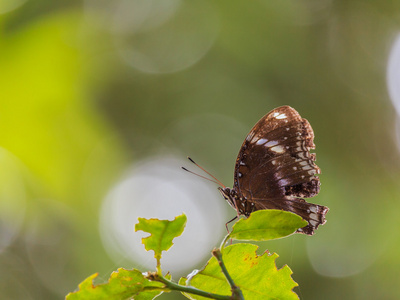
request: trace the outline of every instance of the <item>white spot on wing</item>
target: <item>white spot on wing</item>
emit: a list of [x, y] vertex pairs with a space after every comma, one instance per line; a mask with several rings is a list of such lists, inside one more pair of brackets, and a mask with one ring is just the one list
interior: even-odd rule
[[286, 186], [290, 184], [288, 183], [290, 183], [288, 179], [281, 179], [280, 181], [279, 179], [279, 184], [283, 186]]
[[251, 140], [250, 143], [254, 143], [258, 140], [258, 136], [254, 136]]
[[[259, 139], [256, 143], [257, 145], [261, 145], [267, 142], [268, 140], [263, 138], [261, 139]], [[268, 141], [267, 145], [269, 143]]]
[[279, 145], [280, 146], [275, 146], [270, 148], [271, 151], [278, 153], [283, 153], [285, 152], [285, 148], [283, 146]]
[[270, 141], [268, 141], [265, 145], [265, 146], [270, 147], [272, 147], [278, 144], [280, 142], [272, 140]]
[[274, 118], [279, 119], [283, 119], [287, 118], [286, 114], [282, 113], [283, 114], [279, 114]]
[[305, 154], [304, 156], [304, 152], [299, 152], [301, 153], [297, 153], [297, 156], [301, 159], [306, 159]]

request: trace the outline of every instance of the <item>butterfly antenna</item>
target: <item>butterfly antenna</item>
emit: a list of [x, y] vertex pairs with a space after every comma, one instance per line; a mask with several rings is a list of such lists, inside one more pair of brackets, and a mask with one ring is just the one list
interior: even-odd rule
[[214, 176], [207, 171], [202, 167], [195, 162], [194, 160], [189, 157], [188, 158], [189, 160], [199, 168], [202, 170], [214, 179], [215, 180], [212, 180], [206, 177], [200, 175], [191, 171], [190, 171], [183, 167], [181, 168], [188, 172], [203, 178], [218, 184], [222, 187], [225, 188], [227, 187]]
[[218, 184], [220, 183], [211, 179], [201, 175], [189, 170], [184, 167], [180, 167], [184, 170], [190, 173], [202, 178], [217, 184]]

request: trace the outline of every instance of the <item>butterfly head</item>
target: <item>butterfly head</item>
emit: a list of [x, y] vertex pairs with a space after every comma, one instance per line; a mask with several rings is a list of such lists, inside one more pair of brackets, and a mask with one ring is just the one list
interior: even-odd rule
[[219, 192], [220, 192], [223, 197], [232, 207], [236, 209], [235, 203], [234, 199], [236, 198], [236, 193], [233, 189], [226, 187], [218, 187]]

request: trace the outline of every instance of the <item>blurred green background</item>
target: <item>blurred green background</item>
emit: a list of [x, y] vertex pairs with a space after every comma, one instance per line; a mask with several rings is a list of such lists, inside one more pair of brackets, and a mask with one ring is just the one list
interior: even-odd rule
[[[279, 253], [278, 265], [288, 264], [294, 272], [293, 278], [301, 286], [295, 290], [302, 299], [399, 299], [400, 200], [399, 127], [400, 48], [396, 43], [400, 27], [400, 1], [268, 0], [251, 1], [117, 0], [56, 1], [2, 0], [0, 6], [0, 291], [1, 299], [61, 299], [85, 278], [98, 271], [103, 281], [118, 267], [152, 266], [153, 262], [134, 258], [145, 249], [140, 244], [135, 252], [123, 243], [131, 237], [116, 234], [125, 230], [133, 236], [134, 219], [120, 214], [125, 210], [146, 217], [158, 217], [161, 203], [172, 209], [170, 219], [182, 211], [180, 202], [171, 202], [184, 189], [194, 197], [184, 197], [191, 206], [184, 209], [192, 223], [192, 233], [187, 233], [192, 247], [206, 246], [202, 256], [194, 256], [189, 249], [184, 256], [189, 262], [172, 261], [175, 280], [204, 265], [213, 246], [217, 246], [224, 235], [224, 223], [236, 214], [220, 197], [212, 183], [205, 183], [179, 170], [181, 164], [194, 169], [184, 160], [188, 154], [227, 185], [231, 187], [235, 158], [248, 131], [266, 113], [279, 105], [290, 105], [312, 124], [315, 134], [317, 162], [321, 170], [321, 193], [310, 201], [328, 206], [327, 223], [312, 237], [296, 235], [286, 239], [260, 244], [260, 249]], [[129, 207], [107, 200], [130, 175], [130, 170], [146, 176], [130, 186], [128, 195], [132, 200]], [[169, 170], [162, 180], [156, 179], [159, 168]], [[179, 294], [162, 295], [159, 299], [182, 299]], [[157, 188], [161, 193], [144, 196], [145, 192]], [[174, 188], [165, 188], [162, 183], [173, 180]], [[128, 227], [117, 222], [124, 218], [130, 218]]]

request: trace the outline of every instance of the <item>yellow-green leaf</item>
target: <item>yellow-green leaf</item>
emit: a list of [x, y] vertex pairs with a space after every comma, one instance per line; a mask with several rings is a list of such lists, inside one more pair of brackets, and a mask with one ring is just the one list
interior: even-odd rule
[[[256, 254], [257, 246], [252, 244], [235, 244], [225, 248], [223, 252], [223, 260], [226, 267], [235, 284], [240, 288], [246, 300], [288, 299], [289, 300], [299, 299], [297, 295], [291, 290], [298, 285], [291, 277], [292, 271], [287, 265], [278, 270], [274, 262], [278, 256], [276, 253], [269, 255], [267, 252], [260, 256]], [[187, 284], [189, 280], [190, 286], [216, 294], [227, 295], [231, 295], [230, 287], [226, 279], [221, 270], [217, 260], [214, 256], [209, 261], [205, 268], [190, 279], [181, 278], [180, 284]], [[191, 299], [202, 300], [207, 298], [195, 295], [185, 293], [184, 295]]]
[[139, 222], [135, 226], [135, 231], [143, 230], [142, 231], [150, 233], [151, 235], [142, 239], [142, 243], [144, 244], [146, 251], [153, 250], [158, 263], [161, 258], [161, 252], [169, 249], [173, 245], [172, 240], [176, 237], [182, 234], [187, 220], [186, 214], [181, 214], [183, 215], [178, 216], [172, 221], [167, 220], [151, 219], [139, 218]]
[[144, 277], [144, 276], [140, 271], [135, 269], [131, 270], [120, 268], [118, 270], [112, 273], [107, 283], [95, 285], [94, 286], [93, 281], [98, 275], [97, 273], [90, 276], [80, 283], [77, 291], [70, 293], [66, 296], [66, 300], [89, 300], [94, 299], [99, 300], [103, 299], [118, 300], [126, 299], [145, 300], [152, 299], [158, 296], [164, 291], [170, 291], [164, 288], [164, 284], [159, 282], [150, 281]]

